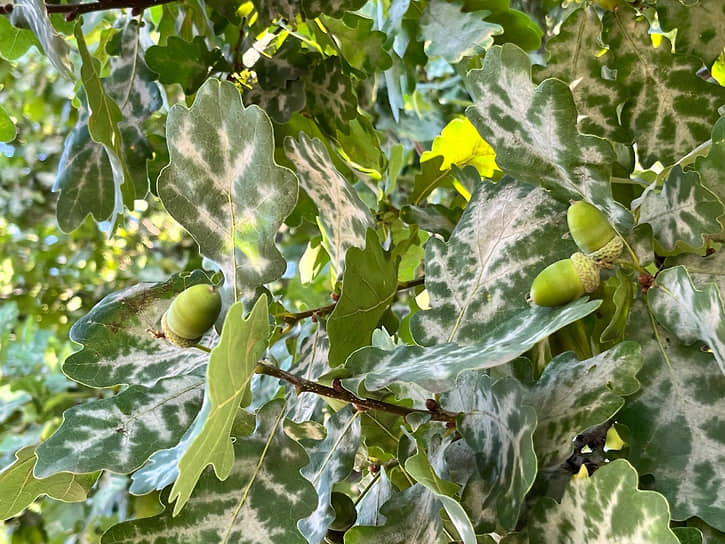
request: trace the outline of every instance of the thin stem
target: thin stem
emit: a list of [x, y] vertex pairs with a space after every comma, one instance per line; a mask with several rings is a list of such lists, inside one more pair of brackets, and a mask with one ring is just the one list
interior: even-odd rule
[[192, 346], [198, 349], [207, 353], [211, 353], [212, 349], [208, 347], [200, 344], [196, 344], [196, 345]]
[[117, 9], [130, 8], [141, 11], [147, 8], [178, 1], [179, 0], [100, 0], [98, 1], [85, 3], [63, 4], [46, 3], [45, 6], [48, 13], [66, 13], [66, 20], [73, 20], [78, 16], [87, 13], [98, 11]]
[[376, 410], [396, 414], [404, 418], [411, 414], [424, 414], [429, 416], [431, 420], [444, 422], [450, 425], [455, 425], [457, 414], [440, 408], [433, 410], [428, 410], [409, 408], [369, 398], [360, 398], [341, 387], [329, 387], [300, 377], [266, 363], [258, 363], [255, 370], [256, 373], [275, 377], [291, 384], [295, 387], [298, 395], [304, 392], [309, 392], [319, 395], [344, 401], [353, 404], [355, 408], [361, 411], [368, 410]]
[[[324, 306], [300, 312], [284, 312], [278, 315], [282, 320], [288, 323], [293, 324], [303, 319], [314, 316], [319, 316], [329, 314], [335, 309], [337, 302]], [[397, 290], [400, 291], [425, 284], [425, 277], [403, 282], [398, 285]]]

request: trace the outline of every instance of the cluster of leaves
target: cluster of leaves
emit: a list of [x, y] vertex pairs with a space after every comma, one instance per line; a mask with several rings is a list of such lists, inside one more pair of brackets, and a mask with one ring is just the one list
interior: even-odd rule
[[[725, 317], [720, 289], [725, 196], [720, 174], [725, 166], [725, 91], [716, 78], [724, 41], [725, 11], [720, 0], [628, 2], [568, 3], [483, 0], [271, 2], [137, 3], [134, 12], [112, 11], [102, 3], [80, 20], [75, 6], [15, 0], [9, 18], [0, 17], [1, 74], [15, 97], [0, 110], [0, 140], [9, 141], [2, 159], [18, 172], [34, 170], [13, 221], [0, 222], [0, 237], [12, 251], [0, 263], [0, 380], [0, 452], [2, 456], [0, 511], [14, 542], [63, 542], [72, 535], [105, 543], [156, 542], [381, 542], [547, 544], [566, 542], [725, 543]], [[584, 199], [600, 207], [624, 238], [627, 252], [590, 296], [553, 309], [527, 303], [530, 282], [543, 267], [576, 251], [564, 219], [569, 199]], [[219, 284], [225, 306], [215, 328], [194, 348], [178, 347], [157, 334], [163, 314], [182, 289], [207, 281]], [[331, 531], [333, 490], [353, 498], [358, 518], [348, 531]], [[35, 199], [50, 210], [49, 185], [58, 193], [54, 209], [62, 235], [28, 214]], [[82, 347], [71, 355], [63, 322], [65, 302], [76, 299], [70, 338]], [[46, 87], [34, 48], [43, 51], [56, 71]], [[173, 218], [190, 236], [172, 249], [176, 234], [160, 216]], [[43, 124], [64, 133], [65, 141], [37, 136]], [[38, 85], [38, 104], [26, 107], [23, 95]], [[117, 287], [93, 308], [106, 280]], [[32, 163], [34, 145], [43, 146], [44, 159]], [[0, 175], [7, 193], [20, 181]], [[22, 60], [38, 62], [25, 80]], [[199, 255], [187, 260], [190, 243]]]

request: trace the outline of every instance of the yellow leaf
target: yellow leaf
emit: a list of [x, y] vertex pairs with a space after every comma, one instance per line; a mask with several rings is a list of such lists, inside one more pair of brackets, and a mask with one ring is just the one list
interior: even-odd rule
[[441, 135], [435, 138], [431, 151], [424, 152], [420, 158], [421, 162], [428, 160], [435, 156], [443, 156], [444, 160], [439, 169], [445, 170], [450, 168], [454, 164], [460, 168], [470, 164], [475, 167], [482, 177], [492, 177], [497, 168], [495, 161], [495, 153], [489, 144], [485, 141], [467, 118], [453, 120], [442, 130]]

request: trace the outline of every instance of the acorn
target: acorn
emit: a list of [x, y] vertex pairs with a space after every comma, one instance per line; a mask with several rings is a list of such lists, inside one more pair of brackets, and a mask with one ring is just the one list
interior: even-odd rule
[[569, 208], [567, 214], [567, 220], [570, 232], [575, 242], [581, 251], [594, 261], [610, 264], [620, 255], [623, 248], [623, 241], [613, 228], [604, 214], [596, 207], [586, 201], [579, 201], [573, 203]]
[[197, 344], [204, 334], [215, 322], [221, 310], [221, 297], [215, 286], [206, 284], [199, 284], [188, 288], [177, 296], [162, 317], [162, 329], [166, 338], [171, 342], [181, 347], [189, 347]]
[[344, 532], [354, 525], [357, 518], [357, 514], [355, 506], [352, 500], [347, 494], [338, 492], [331, 492], [331, 505], [335, 512], [335, 518], [329, 526], [330, 531]]
[[597, 289], [599, 282], [600, 269], [596, 263], [582, 253], [576, 252], [570, 258], [558, 261], [548, 266], [537, 275], [532, 284], [530, 296], [534, 303], [540, 306], [552, 307], [562, 305], [577, 299], [586, 293], [590, 293]]

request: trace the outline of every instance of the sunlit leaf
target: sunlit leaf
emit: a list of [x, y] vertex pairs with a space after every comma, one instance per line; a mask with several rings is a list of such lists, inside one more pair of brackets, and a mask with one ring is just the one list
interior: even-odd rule
[[88, 474], [74, 474], [67, 472], [56, 473], [46, 478], [36, 478], [33, 474], [33, 470], [36, 463], [35, 448], [27, 447], [16, 452], [16, 461], [0, 473], [0, 486], [4, 492], [0, 496], [0, 520], [4, 520], [16, 515], [26, 508], [39, 496], [45, 495], [64, 502], [77, 502], [85, 500], [91, 488], [98, 477], [98, 473]]
[[296, 522], [310, 513], [315, 505], [315, 490], [300, 474], [299, 470], [308, 460], [303, 448], [285, 435], [282, 425], [285, 409], [283, 400], [276, 400], [264, 406], [258, 414], [256, 431], [248, 437], [239, 438], [233, 446], [230, 470], [227, 478], [220, 482], [209, 469], [201, 477], [195, 492], [182, 513], [173, 518], [170, 507], [160, 516], [127, 522], [114, 526], [105, 533], [102, 540], [103, 544], [141, 543], [168, 544], [183, 542], [232, 542], [242, 544], [267, 544], [271, 542], [302, 544], [306, 542], [296, 529]]
[[191, 109], [178, 103], [170, 110], [167, 121], [167, 137], [171, 162], [161, 173], [158, 180], [158, 192], [167, 211], [190, 232], [199, 245], [202, 254], [216, 263], [224, 273], [227, 297], [237, 300], [250, 296], [258, 286], [278, 278], [284, 273], [286, 263], [276, 247], [274, 238], [283, 220], [293, 210], [297, 197], [297, 180], [292, 172], [274, 163], [273, 156], [274, 142], [271, 123], [262, 110], [255, 106], [243, 107], [239, 92], [233, 84], [210, 79], [199, 89]]
[[447, 124], [439, 136], [434, 140], [431, 150], [423, 153], [420, 158], [421, 164], [435, 156], [441, 155], [444, 159], [439, 170], [447, 170], [454, 164], [460, 168], [470, 164], [476, 169], [482, 178], [491, 178], [497, 170], [494, 151], [487, 142], [483, 140], [474, 126], [467, 118], [453, 120]]
[[4, 109], [0, 106], [0, 142], [8, 142], [14, 139], [16, 135], [16, 129], [15, 125], [12, 120]]
[[175, 502], [174, 515], [178, 514], [187, 502], [203, 471], [209, 464], [213, 465], [216, 476], [221, 480], [225, 480], [231, 472], [234, 459], [233, 443], [230, 437], [231, 427], [240, 404], [247, 405], [251, 401], [249, 385], [256, 365], [266, 347], [269, 331], [266, 296], [261, 296], [247, 317], [243, 319], [243, 306], [238, 302], [230, 308], [225, 319], [220, 342], [212, 352], [207, 369], [207, 385], [204, 396], [204, 419], [202, 428], [179, 462], [179, 475], [169, 495], [169, 502]]
[[[432, 310], [417, 313], [412, 319], [411, 330], [417, 342], [424, 345], [454, 342], [465, 345], [477, 342], [492, 328], [528, 306], [526, 296], [536, 275], [552, 262], [569, 256], [576, 248], [570, 239], [566, 239], [565, 205], [554, 200], [545, 190], [508, 179], [495, 183], [479, 181], [466, 209], [447, 243], [435, 238], [429, 239], [426, 249], [426, 286]], [[545, 243], [546, 251], [540, 250]]]
[[36, 453], [38, 459], [34, 472], [39, 477], [47, 477], [58, 472], [86, 473], [104, 469], [122, 473], [131, 472], [143, 464], [155, 450], [173, 446], [181, 437], [200, 409], [203, 396], [203, 376], [188, 375], [160, 380], [151, 388], [138, 385], [133, 385], [112, 398], [91, 401], [69, 409], [64, 414], [63, 423], [50, 438], [38, 446]]
[[72, 72], [72, 66], [69, 59], [70, 48], [64, 38], [56, 31], [48, 17], [48, 13], [42, 0], [13, 0], [10, 20], [16, 26], [22, 28], [29, 28], [35, 35], [42, 46], [43, 50], [52, 64], [61, 74], [70, 77]]
[[475, 104], [467, 109], [467, 114], [480, 134], [496, 152], [496, 163], [502, 171], [518, 179], [549, 189], [556, 198], [564, 202], [582, 197], [600, 207], [615, 225], [626, 230], [632, 223], [632, 217], [612, 198], [609, 184], [611, 167], [615, 157], [610, 143], [597, 137], [580, 134], [576, 127], [578, 114], [570, 88], [558, 79], [547, 79], [535, 87], [531, 80], [531, 63], [527, 54], [514, 45], [494, 46], [485, 56], [482, 69], [468, 72], [467, 83]]
[[15, 60], [22, 56], [33, 44], [41, 50], [41, 46], [32, 31], [25, 29], [15, 27], [10, 23], [10, 19], [5, 17], [0, 17], [0, 57], [9, 60]]
[[385, 51], [384, 46], [387, 37], [384, 33], [373, 29], [373, 20], [351, 13], [347, 13], [340, 19], [335, 19], [328, 17], [324, 17], [324, 24], [340, 41], [340, 48], [346, 61], [354, 67], [370, 74], [390, 68], [392, 64], [391, 56]]
[[637, 490], [638, 474], [626, 460], [617, 460], [600, 468], [590, 478], [572, 479], [560, 505], [550, 498], [543, 498], [535, 507], [529, 528], [530, 544], [559, 544], [563, 542], [575, 542], [579, 544], [593, 544], [601, 542], [612, 542], [678, 544], [678, 540], [669, 527], [669, 511], [667, 502], [659, 493]]

